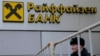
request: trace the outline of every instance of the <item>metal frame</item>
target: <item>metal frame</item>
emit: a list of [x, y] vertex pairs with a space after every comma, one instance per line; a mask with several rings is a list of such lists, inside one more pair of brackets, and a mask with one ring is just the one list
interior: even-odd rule
[[49, 42], [50, 45], [48, 45], [45, 47], [39, 52], [34, 56], [37, 56], [42, 52], [48, 47], [51, 47], [51, 51], [49, 52], [51, 52], [51, 56], [55, 56], [55, 49], [58, 44], [62, 44], [61, 43], [66, 41], [72, 38], [73, 37], [77, 36], [78, 38], [78, 55], [81, 56], [80, 51], [80, 47], [79, 43], [80, 45], [79, 35], [83, 33], [84, 32], [89, 31], [89, 35], [90, 47], [91, 56], [93, 56], [93, 52], [92, 48], [93, 50], [92, 45], [92, 41], [91, 30], [96, 27], [100, 26], [100, 21], [96, 23], [85, 28], [80, 30], [81, 31], [79, 31], [75, 33], [65, 37], [65, 38], [58, 41], [50, 44]]

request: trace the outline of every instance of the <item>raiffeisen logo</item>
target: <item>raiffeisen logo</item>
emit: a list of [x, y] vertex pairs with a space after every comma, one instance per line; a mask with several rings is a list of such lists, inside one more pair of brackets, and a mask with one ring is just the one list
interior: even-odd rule
[[65, 14], [63, 13], [72, 14], [70, 13], [77, 14], [95, 14], [97, 12], [97, 8], [95, 7], [80, 7], [77, 5], [69, 6], [65, 6], [62, 4], [61, 4], [57, 6], [53, 4], [55, 3], [53, 3], [50, 5], [46, 4], [48, 3], [44, 3], [41, 5], [35, 5], [34, 3], [30, 2], [29, 1], [27, 7], [28, 5], [27, 10], [29, 12], [33, 10], [38, 13], [49, 13], [47, 12], [52, 13], [50, 15], [46, 14], [45, 15], [41, 14], [39, 14], [36, 18], [35, 14], [29, 14], [28, 21], [28, 22], [33, 23], [41, 22], [42, 23], [48, 23], [46, 22], [53, 23], [60, 23], [60, 19], [61, 15]]
[[14, 2], [4, 1], [3, 4], [3, 21], [6, 22], [24, 22], [24, 3], [22, 2]]
[[[3, 4], [3, 22], [19, 22], [17, 23], [22, 22], [24, 22], [24, 19], [29, 21], [26, 22], [31, 23], [42, 23], [47, 24], [45, 23], [50, 23], [54, 24], [55, 23], [59, 24], [61, 21], [61, 16], [64, 14], [71, 14], [69, 15], [76, 14], [93, 14], [97, 13], [97, 8], [95, 7], [85, 7], [77, 5], [68, 6], [70, 5], [68, 5], [66, 6], [62, 4], [56, 5], [53, 3], [52, 2], [49, 6], [47, 3], [43, 3], [42, 5], [38, 5], [32, 2], [25, 2], [27, 1], [23, 2], [11, 1], [4, 1]], [[24, 17], [24, 13], [25, 11], [25, 15]], [[26, 6], [25, 8], [23, 7]]]

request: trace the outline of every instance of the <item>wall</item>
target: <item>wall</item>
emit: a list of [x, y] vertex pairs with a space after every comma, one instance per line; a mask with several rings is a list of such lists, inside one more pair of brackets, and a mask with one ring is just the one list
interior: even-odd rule
[[39, 46], [41, 45], [40, 40], [40, 32], [36, 32], [28, 31], [29, 32], [25, 31], [1, 31], [0, 34], [0, 55], [17, 55], [15, 54], [20, 55], [33, 55], [33, 54], [38, 52], [39, 51], [41, 47]]

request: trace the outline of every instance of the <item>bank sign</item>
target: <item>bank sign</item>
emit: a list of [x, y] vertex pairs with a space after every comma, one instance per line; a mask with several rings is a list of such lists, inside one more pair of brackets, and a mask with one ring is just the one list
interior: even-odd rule
[[[60, 21], [63, 14], [71, 14], [69, 15], [76, 14], [93, 14], [97, 13], [97, 8], [95, 7], [88, 7], [90, 6], [86, 7], [88, 6], [84, 7], [86, 6], [81, 6], [74, 4], [72, 6], [60, 4], [58, 6], [53, 3], [52, 3], [48, 5], [47, 3], [43, 3], [42, 5], [38, 4], [36, 4], [33, 2], [27, 2], [27, 6], [24, 6], [24, 2], [10, 1], [3, 1], [3, 14], [2, 12], [3, 18], [3, 22], [7, 22], [20, 23], [24, 23], [24, 19], [26, 18], [27, 20], [28, 18], [27, 23], [48, 23], [46, 22], [53, 23], [57, 23], [58, 24], [62, 21]], [[28, 15], [25, 15], [24, 11], [25, 13], [26, 11]], [[23, 7], [27, 7], [27, 11], [25, 8]], [[31, 13], [34, 12], [36, 13]], [[25, 17], [27, 16], [27, 18]], [[39, 15], [36, 15], [37, 14]]]

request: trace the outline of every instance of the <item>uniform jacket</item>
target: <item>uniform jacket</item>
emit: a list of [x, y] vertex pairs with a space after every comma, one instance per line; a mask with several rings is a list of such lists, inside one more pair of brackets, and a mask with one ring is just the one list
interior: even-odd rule
[[[87, 50], [88, 49], [84, 48], [83, 49], [81, 52], [81, 56], [90, 56], [90, 55]], [[70, 55], [72, 56], [78, 56], [78, 52], [75, 52]]]

